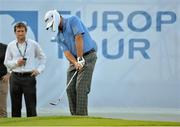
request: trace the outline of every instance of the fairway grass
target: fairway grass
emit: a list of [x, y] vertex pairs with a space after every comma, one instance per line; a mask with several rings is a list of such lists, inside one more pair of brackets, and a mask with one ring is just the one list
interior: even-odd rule
[[41, 117], [23, 118], [0, 118], [0, 126], [180, 126], [180, 122], [170, 122], [152, 121], [148, 121], [132, 120], [114, 119], [109, 118], [91, 117], [70, 116], [55, 116], [53, 117]]

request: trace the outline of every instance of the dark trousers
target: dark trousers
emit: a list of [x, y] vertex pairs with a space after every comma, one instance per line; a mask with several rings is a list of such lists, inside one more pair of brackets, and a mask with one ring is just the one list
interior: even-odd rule
[[22, 95], [24, 95], [24, 98], [26, 107], [27, 117], [37, 116], [36, 107], [36, 81], [35, 77], [33, 77], [29, 75], [19, 75], [15, 74], [12, 72], [10, 79], [10, 92], [11, 102], [12, 108], [11, 106], [12, 113], [12, 117], [21, 117], [22, 99]]
[[[71, 114], [72, 115], [79, 115], [84, 116], [88, 115], [88, 95], [90, 91], [91, 87], [91, 81], [97, 57], [95, 52], [93, 52], [88, 55], [84, 56], [85, 61], [86, 61], [85, 65], [82, 70], [78, 71], [78, 72], [67, 89], [68, 100], [69, 102], [69, 106]], [[69, 69], [68, 67], [67, 78], [67, 83], [68, 83], [76, 70], [74, 66], [75, 65], [70, 64]]]

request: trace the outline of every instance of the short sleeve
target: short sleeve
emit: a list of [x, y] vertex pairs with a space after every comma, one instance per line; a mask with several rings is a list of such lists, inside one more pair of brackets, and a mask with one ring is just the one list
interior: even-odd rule
[[75, 36], [79, 34], [84, 34], [84, 29], [82, 23], [78, 17], [73, 16], [73, 19], [71, 21], [71, 26], [74, 36]]

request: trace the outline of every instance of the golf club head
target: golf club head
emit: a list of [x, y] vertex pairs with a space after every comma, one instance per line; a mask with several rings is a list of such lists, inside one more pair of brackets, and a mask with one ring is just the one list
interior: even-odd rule
[[60, 100], [59, 98], [57, 102], [51, 102], [48, 104], [55, 106], [58, 104], [59, 104]]
[[56, 104], [51, 102], [49, 104], [54, 106], [58, 105]]

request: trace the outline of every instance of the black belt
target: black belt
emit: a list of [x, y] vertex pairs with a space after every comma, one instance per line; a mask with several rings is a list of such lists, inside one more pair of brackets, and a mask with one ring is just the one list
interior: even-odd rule
[[12, 72], [12, 74], [14, 74], [18, 76], [31, 76], [32, 72]]
[[[96, 50], [94, 49], [92, 49], [88, 51], [83, 54], [83, 56], [86, 56], [94, 52], [96, 52]], [[77, 58], [77, 56], [73, 56], [76, 58]]]
[[91, 53], [95, 52], [95, 49], [92, 49], [83, 54], [83, 56], [89, 55]]

